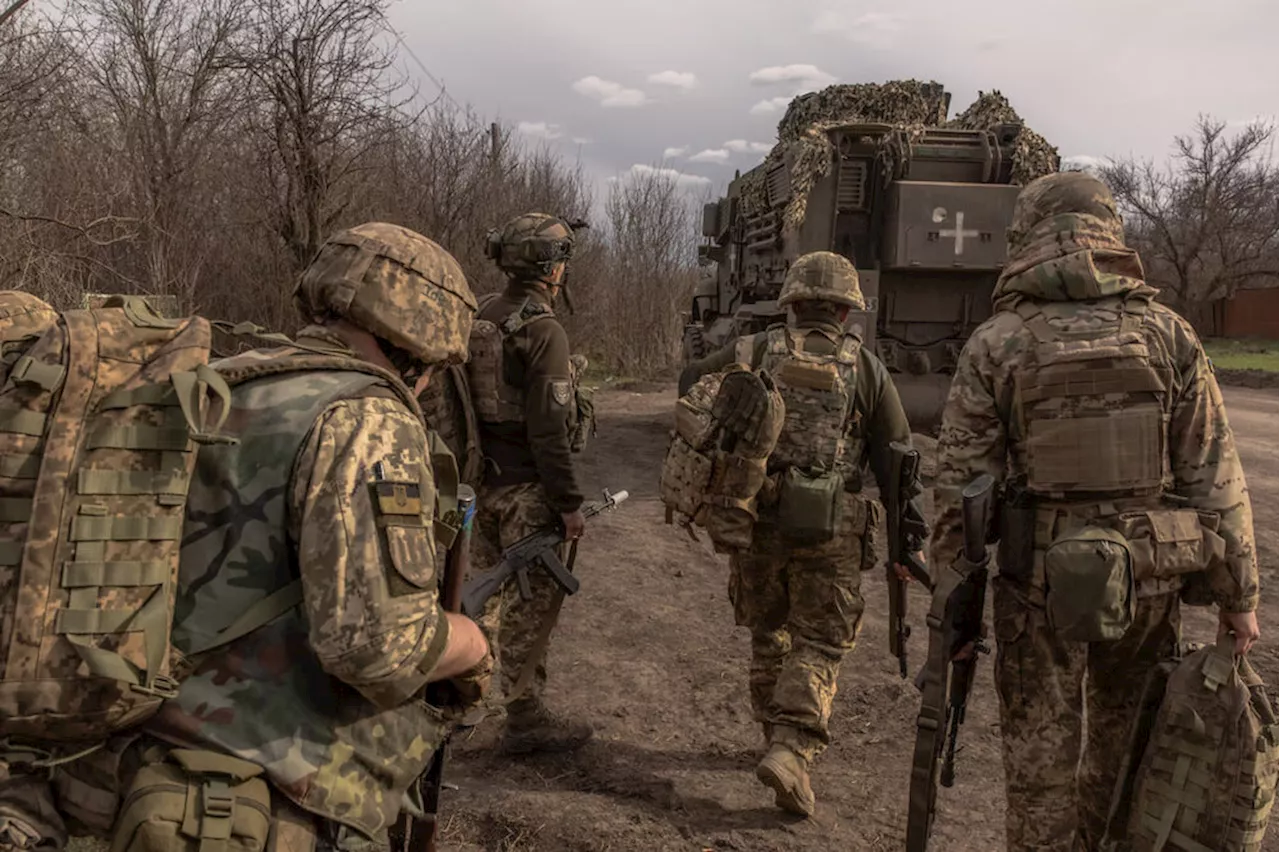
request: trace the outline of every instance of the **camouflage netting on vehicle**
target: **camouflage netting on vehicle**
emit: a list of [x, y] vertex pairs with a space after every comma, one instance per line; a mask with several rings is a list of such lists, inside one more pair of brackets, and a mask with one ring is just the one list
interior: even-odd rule
[[[765, 159], [764, 166], [744, 176], [739, 190], [743, 214], [750, 216], [770, 209], [767, 173], [791, 151], [793, 157], [790, 172], [790, 194], [782, 214], [782, 228], [789, 232], [804, 222], [809, 191], [831, 169], [832, 149], [827, 130], [851, 123], [881, 123], [894, 125], [915, 138], [927, 127], [950, 127], [966, 129], [986, 129], [996, 124], [1022, 121], [1000, 92], [980, 93], [978, 100], [956, 118], [947, 120], [947, 101], [942, 84], [911, 79], [875, 84], [839, 84], [794, 98], [778, 126], [778, 142]], [[1057, 151], [1042, 136], [1025, 127], [1016, 139], [1012, 180], [1020, 185], [1057, 169]]]

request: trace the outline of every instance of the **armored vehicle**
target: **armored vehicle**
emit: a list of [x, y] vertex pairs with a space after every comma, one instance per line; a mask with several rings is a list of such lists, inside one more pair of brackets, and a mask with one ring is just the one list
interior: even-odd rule
[[[1017, 122], [992, 123], [981, 129], [863, 122], [815, 125], [797, 144], [779, 145], [763, 164], [734, 178], [725, 197], [704, 207], [699, 258], [704, 274], [693, 299], [683, 344], [686, 362], [785, 318], [776, 301], [787, 267], [797, 257], [812, 250], [833, 250], [855, 262], [867, 304], [865, 311], [852, 313], [850, 323], [892, 372], [914, 430], [928, 430], [937, 424], [959, 352], [975, 327], [991, 315], [990, 295], [1006, 256], [1006, 230], [1023, 175], [1015, 167], [1023, 126]], [[950, 96], [938, 90], [943, 99], [940, 113], [945, 116]], [[1058, 169], [1056, 150], [1049, 169]]]

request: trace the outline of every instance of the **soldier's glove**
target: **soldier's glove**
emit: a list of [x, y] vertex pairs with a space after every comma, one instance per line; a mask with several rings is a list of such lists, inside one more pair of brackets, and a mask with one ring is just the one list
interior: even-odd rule
[[727, 371], [712, 407], [712, 415], [726, 432], [740, 438], [753, 436], [759, 429], [769, 407], [768, 389], [762, 376], [739, 367]]
[[444, 703], [448, 705], [446, 710], [461, 714], [482, 701], [489, 689], [495, 665], [491, 651], [477, 664], [460, 675], [445, 682], [448, 686]]

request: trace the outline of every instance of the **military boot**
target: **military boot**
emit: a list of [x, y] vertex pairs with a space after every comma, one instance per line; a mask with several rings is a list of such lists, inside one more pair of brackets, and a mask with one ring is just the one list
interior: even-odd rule
[[812, 816], [815, 810], [815, 796], [811, 789], [806, 760], [785, 745], [774, 743], [757, 767], [756, 774], [758, 780], [775, 791], [775, 805], [790, 812], [805, 816]]
[[593, 731], [590, 725], [570, 722], [556, 717], [539, 700], [521, 699], [507, 707], [507, 719], [500, 746], [503, 752], [509, 754], [523, 754], [537, 752], [564, 752], [578, 750], [592, 738]]

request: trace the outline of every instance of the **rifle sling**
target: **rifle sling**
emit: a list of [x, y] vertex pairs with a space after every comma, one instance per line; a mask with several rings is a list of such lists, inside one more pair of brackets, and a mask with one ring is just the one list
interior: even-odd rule
[[926, 852], [937, 796], [938, 763], [946, 735], [946, 703], [948, 699], [951, 668], [947, 605], [963, 579], [954, 570], [943, 570], [937, 580], [927, 620], [929, 638], [927, 662], [920, 674], [921, 706], [917, 719], [917, 732], [911, 771], [908, 817], [907, 852]]

